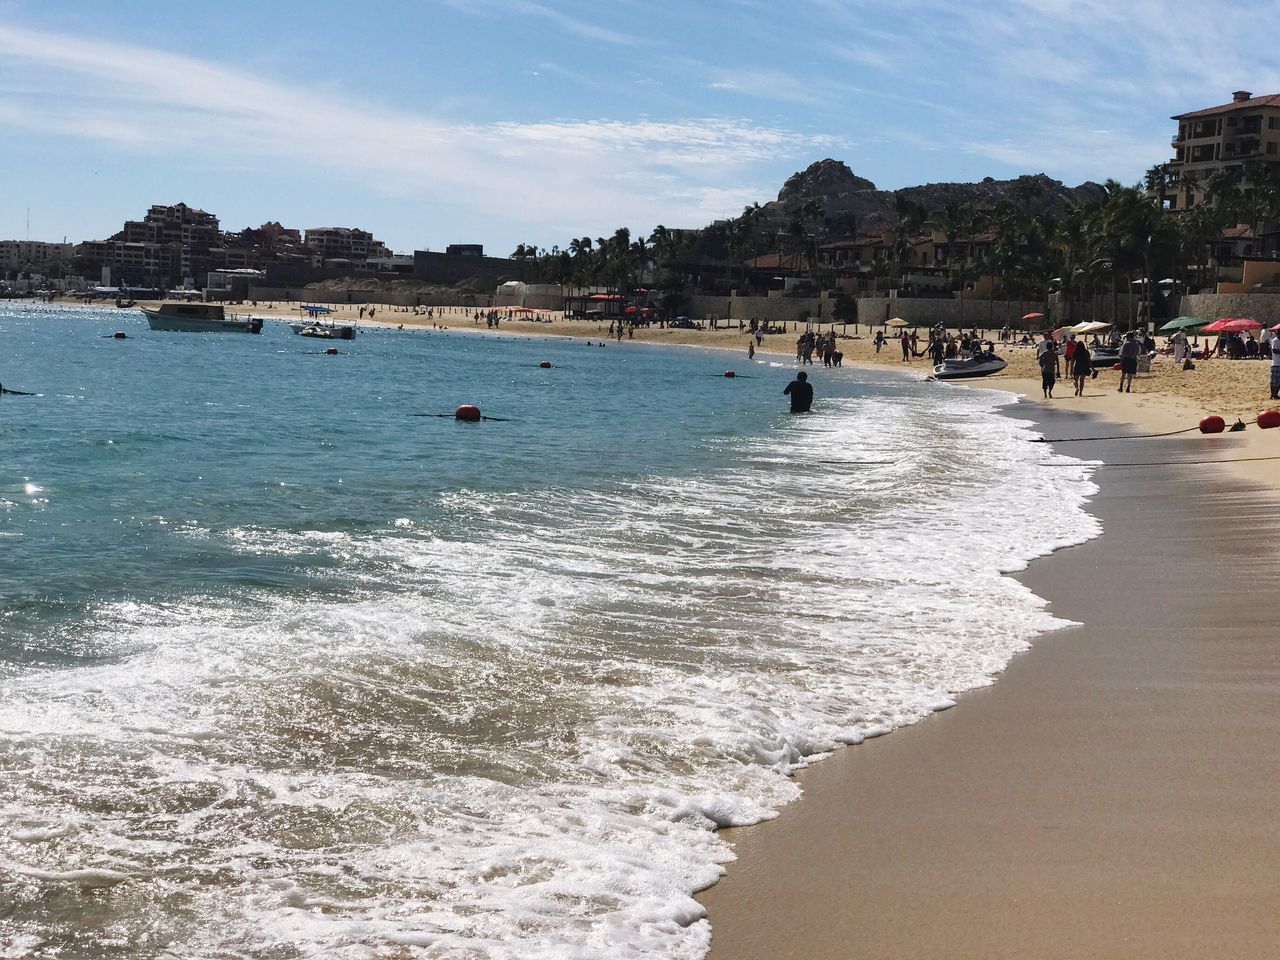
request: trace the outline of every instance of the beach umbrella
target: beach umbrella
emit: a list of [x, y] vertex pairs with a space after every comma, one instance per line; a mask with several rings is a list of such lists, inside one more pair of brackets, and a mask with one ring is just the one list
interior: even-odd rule
[[1236, 333], [1262, 329], [1263, 324], [1251, 318], [1234, 318], [1223, 321], [1220, 328], [1221, 332], [1227, 332]]
[[1186, 316], [1180, 316], [1159, 327], [1158, 332], [1169, 332], [1177, 330], [1184, 330], [1204, 326], [1207, 322], [1198, 318]]
[[1029, 320], [1042, 318], [1046, 315], [1039, 312], [1030, 312], [1026, 314], [1020, 319]]
[[1229, 322], [1227, 318], [1221, 318], [1208, 324], [1202, 328], [1201, 332], [1208, 333], [1215, 333], [1223, 331], [1222, 330], [1225, 323]]
[[886, 322], [886, 326], [890, 327], [901, 328], [909, 325], [907, 321], [899, 317], [894, 317]]

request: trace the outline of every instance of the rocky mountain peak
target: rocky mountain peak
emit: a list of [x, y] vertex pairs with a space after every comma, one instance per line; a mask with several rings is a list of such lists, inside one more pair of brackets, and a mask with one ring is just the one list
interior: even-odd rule
[[826, 158], [812, 164], [803, 171], [793, 174], [784, 184], [778, 195], [778, 202], [784, 205], [800, 203], [810, 199], [832, 199], [856, 192], [875, 190], [875, 183], [858, 176], [842, 161]]

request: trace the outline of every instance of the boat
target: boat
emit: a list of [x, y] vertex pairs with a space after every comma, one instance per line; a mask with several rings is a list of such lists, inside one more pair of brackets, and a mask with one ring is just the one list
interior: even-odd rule
[[290, 325], [296, 335], [325, 339], [353, 340], [356, 334], [356, 328], [354, 324], [346, 325], [314, 323], [295, 323]]
[[154, 331], [177, 332], [227, 333], [236, 332], [240, 333], [261, 334], [263, 323], [262, 318], [227, 316], [221, 304], [165, 302], [158, 309], [140, 308], [147, 318], [150, 328]]
[[933, 378], [939, 380], [953, 380], [985, 377], [999, 372], [1007, 367], [1007, 361], [991, 352], [973, 354], [971, 357], [947, 359], [933, 368]]
[[[1091, 365], [1094, 370], [1111, 369], [1120, 362], [1119, 347], [1098, 347], [1091, 349]], [[1153, 351], [1140, 354], [1139, 360], [1144, 358], [1148, 360], [1154, 359], [1157, 354]]]

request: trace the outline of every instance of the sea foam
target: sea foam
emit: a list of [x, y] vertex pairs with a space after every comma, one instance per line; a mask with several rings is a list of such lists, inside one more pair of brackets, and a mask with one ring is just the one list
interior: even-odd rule
[[289, 599], [269, 590], [189, 597], [179, 604], [106, 603], [92, 617], [103, 647], [122, 651], [112, 662], [15, 677], [0, 705], [4, 813], [21, 826], [0, 835], [23, 925], [14, 935], [67, 942], [57, 913], [43, 907], [50, 885], [77, 884], [111, 891], [98, 912], [138, 955], [165, 949], [196, 957], [231, 955], [373, 958], [399, 950], [414, 956], [522, 959], [698, 957], [709, 947], [710, 923], [692, 894], [716, 881], [733, 855], [714, 831], [771, 818], [800, 792], [788, 774], [833, 750], [920, 720], [991, 680], [1036, 634], [1063, 626], [1027, 588], [1002, 573], [1099, 531], [1082, 506], [1095, 490], [1084, 467], [1028, 443], [1030, 427], [997, 412], [1001, 395], [885, 382], [869, 396], [835, 400], [764, 435], [717, 439], [699, 476], [643, 476], [602, 487], [538, 488], [497, 498], [474, 489], [442, 494], [436, 516], [390, 516], [381, 528], [340, 532], [189, 525], [177, 535], [226, 544], [245, 556], [325, 556], [335, 588]]

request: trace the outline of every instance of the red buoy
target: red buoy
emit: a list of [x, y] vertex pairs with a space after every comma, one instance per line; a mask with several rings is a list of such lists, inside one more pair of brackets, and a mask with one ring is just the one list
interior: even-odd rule
[[1220, 433], [1224, 431], [1225, 427], [1225, 422], [1222, 417], [1215, 415], [1211, 415], [1203, 418], [1199, 421], [1199, 426], [1200, 432], [1205, 434]]
[[729, 370], [724, 373], [724, 377], [729, 378], [735, 378], [736, 376], [735, 371]]
[[326, 355], [337, 355], [338, 351], [336, 347], [330, 347], [325, 350]]
[[113, 339], [126, 339], [127, 337], [124, 331], [118, 331], [113, 334]]
[[1257, 417], [1257, 425], [1262, 429], [1268, 429], [1280, 426], [1280, 411], [1269, 409], [1260, 412]]
[[477, 422], [482, 419], [480, 410], [477, 405], [465, 404], [456, 408], [455, 413], [455, 418], [460, 421], [469, 422]]
[[1118, 362], [1113, 365], [1112, 369], [1115, 370], [1120, 370], [1122, 369], [1122, 365]]
[[548, 369], [552, 367], [552, 363], [548, 360], [544, 360], [539, 364], [540, 368], [544, 369]]

